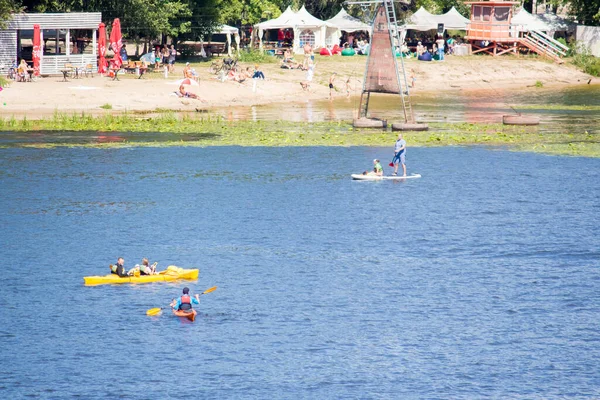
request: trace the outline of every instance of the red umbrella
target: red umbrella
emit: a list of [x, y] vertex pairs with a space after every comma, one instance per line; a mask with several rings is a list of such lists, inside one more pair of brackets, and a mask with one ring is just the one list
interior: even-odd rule
[[120, 68], [122, 64], [122, 60], [120, 56], [120, 50], [122, 46], [122, 38], [121, 31], [120, 22], [119, 18], [115, 18], [113, 23], [111, 32], [110, 37], [110, 45], [114, 53], [113, 64], [116, 68]]
[[104, 23], [100, 23], [98, 33], [98, 53], [99, 57], [98, 66], [98, 73], [102, 74], [106, 73], [106, 61], [105, 57], [106, 53], [106, 31]]
[[33, 60], [34, 76], [40, 76], [40, 62], [42, 55], [41, 41], [40, 34], [40, 26], [36, 24], [34, 25], [33, 42], [33, 49], [32, 56]]

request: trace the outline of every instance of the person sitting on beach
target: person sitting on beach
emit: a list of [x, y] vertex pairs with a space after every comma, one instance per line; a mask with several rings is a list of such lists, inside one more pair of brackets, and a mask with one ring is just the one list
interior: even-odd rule
[[17, 81], [22, 81], [23, 83], [26, 79], [27, 71], [29, 67], [27, 63], [24, 59], [20, 59], [22, 60], [17, 68]]
[[419, 41], [416, 49], [417, 55], [420, 56], [425, 53], [426, 49], [422, 44], [422, 43], [423, 42]]
[[259, 69], [259, 65], [257, 64], [255, 64], [254, 71], [252, 77], [252, 79], [265, 79], [264, 73]]
[[300, 64], [295, 62], [290, 50], [286, 49], [284, 52], [283, 57], [281, 64], [281, 68], [294, 69], [298, 68], [302, 65]]
[[380, 160], [376, 159], [374, 159], [373, 162], [374, 166], [373, 171], [368, 172], [368, 171], [363, 172], [363, 175], [370, 175], [383, 176], [383, 169], [380, 163]]
[[184, 78], [188, 78], [190, 79], [197, 80], [198, 78], [197, 74], [195, 72], [191, 67], [189, 62], [186, 62], [186, 66], [184, 67], [183, 72]]
[[186, 90], [183, 84], [179, 86], [179, 93], [181, 96], [182, 97], [195, 99], [199, 99], [199, 95], [198, 97], [196, 94], [186, 91]]

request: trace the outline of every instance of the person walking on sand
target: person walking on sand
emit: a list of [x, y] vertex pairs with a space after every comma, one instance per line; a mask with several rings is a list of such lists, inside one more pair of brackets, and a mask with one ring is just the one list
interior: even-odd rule
[[337, 74], [336, 72], [332, 72], [334, 73], [330, 76], [329, 83], [329, 98], [331, 101], [333, 97], [334, 83], [336, 76], [337, 78]]
[[303, 89], [303, 90], [308, 91], [306, 90], [310, 91], [310, 85], [314, 76], [315, 63], [310, 60], [309, 59], [308, 68], [306, 74], [306, 79], [305, 81], [300, 83]]
[[406, 142], [403, 138], [402, 134], [399, 134], [396, 142], [394, 148], [394, 157], [390, 166], [394, 166], [394, 171], [393, 175], [396, 176], [398, 171], [399, 163], [403, 164], [402, 165], [403, 171], [403, 176], [406, 176], [405, 156], [406, 152]]

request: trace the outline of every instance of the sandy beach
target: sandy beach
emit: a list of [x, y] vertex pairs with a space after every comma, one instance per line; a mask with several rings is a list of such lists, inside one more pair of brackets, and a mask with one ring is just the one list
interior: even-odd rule
[[[298, 101], [325, 99], [329, 97], [329, 78], [333, 72], [337, 72], [334, 97], [346, 97], [346, 80], [350, 79], [350, 96], [360, 95], [365, 64], [365, 57], [316, 57], [315, 75], [310, 91], [304, 91], [299, 83], [306, 77], [305, 71], [283, 69], [276, 63], [261, 64], [260, 68], [266, 76], [266, 80], [259, 80], [254, 92], [252, 78], [242, 83], [229, 81], [221, 82], [207, 70], [211, 62], [192, 63], [200, 77], [199, 86], [190, 86], [189, 90], [199, 95], [202, 100], [176, 97], [175, 93], [178, 89], [177, 80], [182, 78], [183, 63], [176, 64], [176, 72], [167, 78], [161, 73], [148, 72], [141, 80], [130, 74], [121, 74], [119, 82], [97, 75], [65, 82], [58, 76], [39, 78], [33, 83], [13, 83], [0, 92], [0, 117], [25, 116], [30, 119], [47, 116], [57, 112], [63, 113], [82, 112], [90, 114], [133, 112], [150, 112], [159, 110], [190, 111], [197, 109], [207, 110], [231, 106], [235, 107], [278, 103], [285, 104]], [[412, 93], [434, 93], [438, 91], [486, 90], [513, 88], [517, 90], [525, 90], [540, 81], [545, 87], [585, 85], [589, 82], [596, 83], [594, 78], [569, 65], [529, 59], [517, 59], [509, 57], [494, 58], [485, 56], [457, 57], [450, 56], [443, 62], [422, 62], [412, 59], [405, 62], [407, 71], [417, 79]], [[249, 63], [241, 63], [242, 67], [253, 66]]]

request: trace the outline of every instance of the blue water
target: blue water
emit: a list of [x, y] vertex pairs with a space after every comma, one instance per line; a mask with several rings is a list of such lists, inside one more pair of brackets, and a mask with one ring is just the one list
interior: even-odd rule
[[[391, 158], [390, 148], [216, 148], [44, 149], [0, 149], [0, 254], [3, 268], [0, 295], [0, 398], [88, 399], [247, 398], [270, 399], [552, 399], [600, 397], [600, 184], [598, 159], [549, 156], [480, 148], [408, 148], [408, 170], [424, 176], [404, 183], [351, 181], [348, 174], [369, 168], [374, 157]], [[82, 276], [106, 273], [119, 255], [124, 257], [129, 268], [146, 256], [164, 268], [170, 264], [201, 269], [198, 282], [84, 287]], [[197, 293], [217, 284], [218, 290], [201, 297], [198, 319], [192, 325], [168, 314], [146, 317], [147, 308], [166, 306], [187, 285]]]

